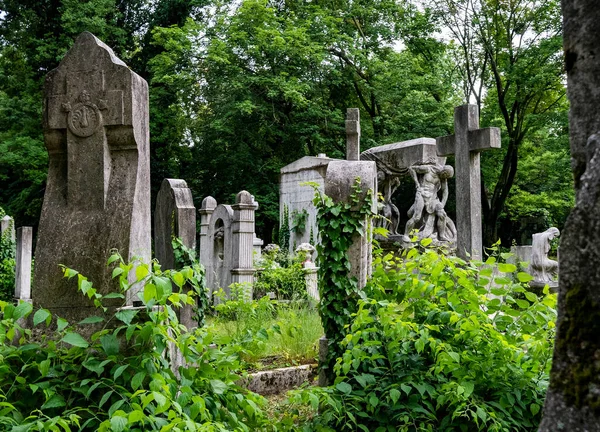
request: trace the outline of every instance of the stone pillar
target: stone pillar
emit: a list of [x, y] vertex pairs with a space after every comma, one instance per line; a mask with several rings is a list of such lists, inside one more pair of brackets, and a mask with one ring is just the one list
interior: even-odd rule
[[17, 229], [16, 236], [17, 240], [15, 282], [15, 298], [19, 300], [31, 301], [31, 282], [32, 260], [32, 234], [33, 230], [32, 227], [21, 227]]
[[600, 11], [597, 0], [562, 0], [563, 22], [563, 39], [567, 77], [567, 88], [570, 105], [569, 123], [570, 144], [576, 196], [575, 205], [562, 231], [559, 261], [558, 315], [550, 381], [539, 431], [544, 432], [600, 432], [600, 228], [600, 69], [598, 50], [600, 43]]
[[[362, 195], [359, 199], [363, 200], [369, 190], [373, 190], [372, 212], [377, 213], [377, 173], [375, 161], [331, 161], [328, 166], [325, 182], [324, 192], [336, 202], [350, 203], [353, 188], [356, 178], [360, 178]], [[349, 277], [356, 277], [359, 289], [364, 287], [368, 276], [371, 274], [372, 252], [371, 238], [372, 234], [372, 226], [367, 228], [365, 237], [355, 234], [353, 243], [348, 252], [351, 268], [349, 272]]]
[[0, 221], [0, 234], [2, 237], [7, 236], [13, 242], [15, 241], [15, 237], [14, 222], [13, 218], [7, 215], [5, 215]]
[[216, 200], [213, 197], [209, 196], [203, 199], [199, 212], [200, 216], [199, 250], [199, 258], [200, 262], [204, 267], [207, 272], [210, 259], [211, 254], [210, 252], [208, 235], [211, 217], [217, 206]]
[[[74, 268], [90, 279], [99, 293], [106, 294], [118, 290], [118, 282], [111, 277], [111, 269], [105, 265], [112, 249], [117, 249], [126, 260], [137, 256], [149, 263], [151, 256], [151, 231], [148, 87], [146, 82], [117, 58], [112, 50], [90, 33], [84, 32], [77, 39], [58, 67], [47, 75], [44, 88], [44, 106], [43, 113], [44, 139], [49, 155], [49, 169], [39, 227], [35, 258], [33, 300], [35, 304], [72, 321], [76, 321], [99, 312], [91, 300], [78, 292], [75, 281], [64, 279], [59, 264]], [[122, 306], [122, 299], [106, 299], [105, 304], [111, 308]], [[131, 305], [137, 298], [137, 287], [128, 292], [127, 301]], [[130, 274], [130, 281], [135, 281], [135, 268]]]
[[318, 288], [318, 272], [319, 268], [314, 265], [314, 263], [308, 261], [304, 263], [304, 272], [307, 292], [309, 297], [318, 302], [320, 299]]
[[345, 123], [347, 140], [346, 149], [346, 160], [351, 161], [360, 161], [360, 137], [361, 133], [360, 124], [360, 112], [358, 108], [348, 108]]
[[192, 250], [196, 248], [196, 209], [194, 205], [191, 191], [184, 180], [176, 179], [164, 179], [157, 197], [154, 219], [155, 256], [164, 270], [175, 268], [175, 258], [173, 252], [172, 241], [173, 237], [181, 238], [184, 245]]
[[234, 211], [232, 229], [233, 246], [232, 275], [232, 283], [245, 283], [252, 284], [254, 279], [253, 254], [253, 244], [255, 229], [254, 213], [255, 211], [255, 204], [251, 195], [246, 191], [241, 191], [236, 197], [236, 203], [231, 207]]

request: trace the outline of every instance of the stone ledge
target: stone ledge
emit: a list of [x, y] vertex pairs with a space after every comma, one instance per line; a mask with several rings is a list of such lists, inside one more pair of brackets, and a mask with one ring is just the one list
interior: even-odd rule
[[317, 374], [317, 364], [311, 364], [263, 371], [250, 374], [248, 378], [244, 380], [241, 384], [249, 390], [262, 395], [268, 395], [277, 394], [298, 387], [305, 382], [313, 380]]

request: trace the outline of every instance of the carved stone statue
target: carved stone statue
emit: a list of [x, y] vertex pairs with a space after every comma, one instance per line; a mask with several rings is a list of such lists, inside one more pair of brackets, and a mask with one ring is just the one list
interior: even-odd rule
[[[410, 241], [410, 234], [414, 229], [418, 229], [418, 239], [431, 238], [439, 242], [455, 244], [456, 240], [456, 228], [453, 221], [448, 217], [444, 209], [448, 196], [448, 179], [454, 176], [454, 169], [448, 165], [441, 165], [434, 161], [429, 161], [424, 163], [412, 165], [409, 169], [409, 173], [415, 182], [416, 186], [415, 202], [407, 213], [410, 218], [407, 222], [403, 239], [406, 243]], [[437, 195], [441, 192], [441, 198]]]
[[551, 287], [557, 287], [558, 266], [558, 262], [547, 257], [550, 250], [550, 242], [561, 234], [556, 227], [552, 227], [541, 233], [537, 233], [533, 235], [532, 250], [532, 256], [530, 265], [531, 273], [534, 279], [531, 283], [532, 286], [542, 287], [547, 284]]
[[381, 213], [382, 218], [377, 221], [376, 225], [385, 228], [389, 231], [389, 236], [397, 236], [401, 234], [398, 231], [400, 220], [400, 213], [398, 208], [392, 201], [392, 196], [394, 192], [400, 184], [400, 178], [387, 174], [379, 169], [378, 174], [378, 183], [383, 191], [383, 195], [384, 199], [383, 206]]

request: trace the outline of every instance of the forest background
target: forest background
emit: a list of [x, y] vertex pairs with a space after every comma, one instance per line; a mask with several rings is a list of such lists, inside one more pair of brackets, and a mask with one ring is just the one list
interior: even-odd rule
[[[0, 0], [0, 204], [18, 225], [37, 226], [44, 194], [48, 159], [41, 126], [43, 77], [58, 64], [80, 32], [90, 31], [114, 49], [115, 53], [150, 84], [150, 101], [152, 197], [164, 178], [184, 178], [193, 192], [197, 208], [204, 197], [211, 194], [220, 202], [232, 202], [238, 190], [249, 190], [260, 204], [257, 226], [258, 235], [268, 242], [278, 227], [279, 213], [278, 196], [279, 168], [303, 156], [321, 153], [340, 158], [345, 154], [344, 116], [347, 107], [359, 107], [362, 115], [362, 149], [421, 136], [435, 137], [453, 133], [453, 108], [468, 101], [480, 106], [481, 126], [499, 126], [502, 130], [502, 150], [482, 154], [484, 238], [488, 245], [500, 238], [504, 246], [526, 243], [532, 234], [553, 225], [561, 228], [574, 202], [568, 140], [568, 110], [562, 56], [561, 19], [558, 0], [427, 0], [417, 1], [373, 0], [240, 0], [233, 2], [211, 0]], [[404, 215], [414, 197], [414, 186], [406, 181], [395, 197]], [[448, 212], [454, 217], [452, 201]]]

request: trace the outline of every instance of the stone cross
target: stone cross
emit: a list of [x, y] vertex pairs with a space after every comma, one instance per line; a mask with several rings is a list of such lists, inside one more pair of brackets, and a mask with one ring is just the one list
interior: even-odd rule
[[181, 238], [184, 245], [188, 248], [194, 250], [196, 246], [196, 212], [191, 191], [184, 180], [176, 179], [164, 179], [157, 197], [154, 219], [155, 256], [163, 270], [175, 268], [175, 259], [172, 244], [172, 237]]
[[351, 161], [356, 161], [360, 160], [360, 137], [361, 133], [360, 124], [360, 112], [358, 108], [348, 108], [347, 111], [345, 126], [347, 139], [346, 150], [346, 160]]
[[[149, 262], [151, 249], [150, 226], [150, 186], [148, 96], [148, 84], [116, 57], [112, 50], [90, 33], [84, 32], [77, 39], [58, 67], [47, 75], [44, 90], [44, 136], [49, 156], [48, 180], [41, 214], [35, 259], [33, 300], [37, 307], [44, 307], [65, 318], [76, 320], [97, 313], [91, 301], [78, 292], [74, 283], [63, 278], [59, 263], [78, 270], [92, 282], [99, 293], [105, 294], [118, 288], [105, 264], [113, 248], [117, 249], [126, 260], [136, 256]], [[111, 299], [107, 306], [122, 306], [122, 300]], [[138, 299], [133, 290], [128, 295], [128, 304]]]
[[15, 299], [26, 300], [31, 301], [31, 282], [32, 260], [32, 227], [19, 227], [16, 234], [17, 238], [15, 281]]
[[482, 259], [482, 222], [480, 168], [480, 152], [487, 149], [500, 148], [501, 144], [499, 128], [487, 128], [479, 129], [479, 113], [476, 105], [463, 105], [455, 108], [454, 117], [455, 131], [454, 135], [440, 137], [436, 139], [438, 156], [445, 156], [455, 155], [456, 199], [457, 253], [460, 257], [478, 260]]

